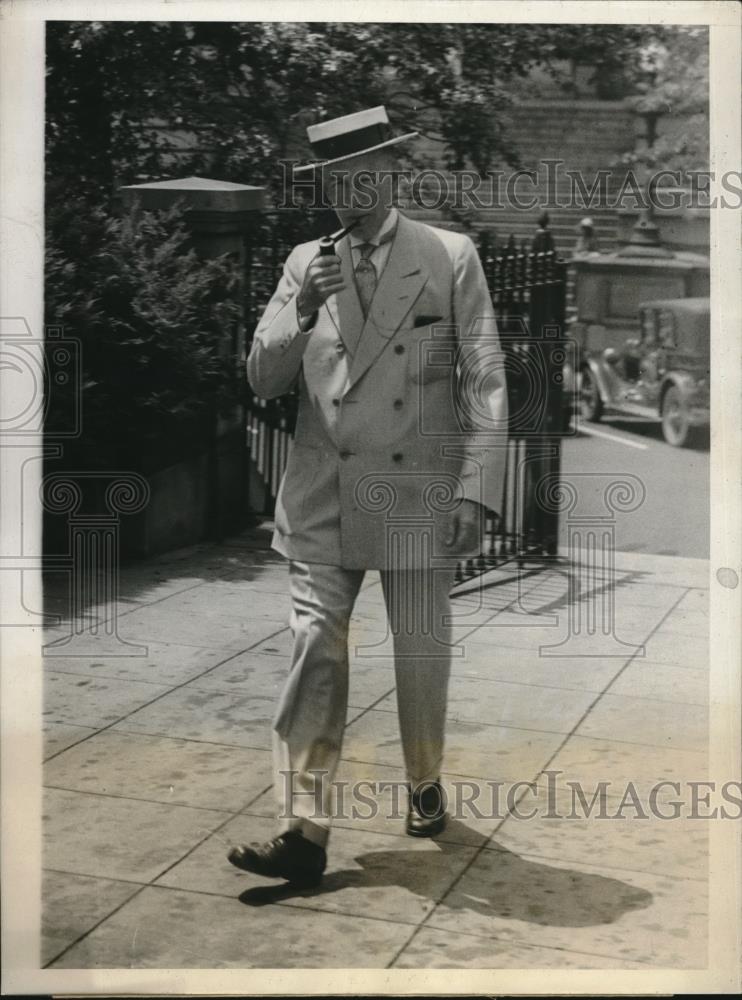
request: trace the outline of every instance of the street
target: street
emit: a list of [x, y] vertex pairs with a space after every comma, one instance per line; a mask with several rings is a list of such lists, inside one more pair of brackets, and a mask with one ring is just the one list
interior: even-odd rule
[[[627, 473], [640, 478], [646, 490], [646, 498], [638, 511], [616, 514], [616, 548], [620, 551], [708, 559], [709, 555], [709, 453], [707, 449], [674, 448], [663, 441], [659, 424], [626, 417], [607, 417], [597, 424], [580, 421], [578, 435], [564, 438], [562, 456], [562, 471], [566, 480], [574, 473]], [[560, 518], [561, 541], [566, 543], [567, 519]]]

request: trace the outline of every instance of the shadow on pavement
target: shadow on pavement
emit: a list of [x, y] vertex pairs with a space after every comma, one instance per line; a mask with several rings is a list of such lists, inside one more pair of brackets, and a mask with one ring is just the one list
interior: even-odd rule
[[[319, 898], [347, 888], [376, 888], [397, 886], [437, 903], [443, 900], [447, 910], [469, 910], [491, 919], [500, 918], [547, 926], [580, 927], [611, 924], [628, 912], [649, 907], [653, 895], [615, 878], [564, 868], [557, 868], [519, 855], [492, 842], [490, 849], [476, 856], [476, 881], [470, 880], [465, 873], [441, 895], [425, 889], [434, 877], [440, 886], [440, 866], [435, 866], [436, 876], [431, 876], [430, 854], [402, 849], [360, 854], [354, 859], [361, 869], [331, 871], [315, 889], [300, 889], [286, 883], [249, 888], [238, 897], [241, 903], [255, 907], [297, 898]], [[468, 842], [476, 835], [458, 821], [449, 819], [448, 830], [465, 829]], [[439, 840], [435, 843], [443, 853], [459, 853], [460, 847]], [[479, 846], [485, 846], [486, 838], [478, 836]]]

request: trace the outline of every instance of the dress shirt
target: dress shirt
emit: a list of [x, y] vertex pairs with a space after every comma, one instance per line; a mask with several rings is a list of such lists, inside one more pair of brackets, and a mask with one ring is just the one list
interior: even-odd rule
[[[392, 207], [374, 235], [367, 240], [355, 231], [351, 232], [348, 236], [351, 248], [353, 267], [354, 271], [362, 257], [360, 247], [369, 243], [374, 244], [375, 248], [369, 256], [376, 270], [378, 279], [380, 279], [388, 258], [392, 244], [392, 238], [380, 243], [380, 240], [396, 227], [399, 213], [396, 207]], [[297, 304], [297, 320], [300, 332], [309, 335], [313, 329], [317, 314], [306, 316], [299, 314]]]
[[361, 246], [368, 244], [374, 244], [375, 248], [370, 254], [368, 258], [374, 265], [379, 280], [388, 259], [392, 244], [391, 238], [379, 244], [381, 239], [396, 227], [398, 216], [398, 210], [393, 206], [376, 232], [368, 239], [359, 234], [357, 230], [352, 231], [349, 236], [352, 253], [354, 271], [361, 258]]

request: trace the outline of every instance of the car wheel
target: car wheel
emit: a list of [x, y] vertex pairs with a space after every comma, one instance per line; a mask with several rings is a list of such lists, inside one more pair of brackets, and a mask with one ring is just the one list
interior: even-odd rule
[[583, 419], [592, 422], [599, 422], [603, 413], [604, 407], [599, 388], [589, 369], [585, 368], [581, 371], [580, 386], [580, 412]]
[[661, 410], [662, 431], [665, 441], [673, 447], [684, 447], [690, 443], [692, 428], [684, 398], [677, 386], [671, 386], [664, 395]]

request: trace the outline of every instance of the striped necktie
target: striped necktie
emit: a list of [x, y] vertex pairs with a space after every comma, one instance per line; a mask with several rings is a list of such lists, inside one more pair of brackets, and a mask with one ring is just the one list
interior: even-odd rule
[[360, 300], [363, 312], [366, 318], [378, 283], [378, 276], [374, 264], [369, 258], [377, 246], [372, 243], [364, 243], [359, 246], [361, 257], [355, 269], [355, 277]]
[[369, 309], [378, 284], [378, 276], [375, 265], [370, 258], [376, 248], [389, 242], [394, 238], [396, 231], [396, 225], [383, 234], [377, 243], [364, 243], [358, 246], [361, 255], [358, 263], [355, 268], [355, 278], [364, 317], [368, 315]]

